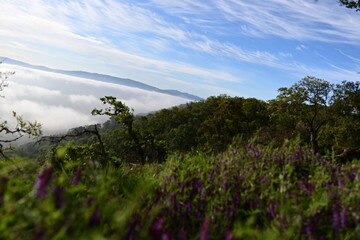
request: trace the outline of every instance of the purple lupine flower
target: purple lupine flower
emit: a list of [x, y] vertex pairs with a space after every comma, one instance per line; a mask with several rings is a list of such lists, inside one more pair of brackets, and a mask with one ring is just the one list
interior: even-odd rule
[[221, 189], [224, 191], [228, 190], [227, 189], [227, 181], [228, 180], [224, 179]]
[[285, 217], [284, 216], [280, 216], [279, 220], [280, 222], [281, 227], [283, 231], [286, 231], [287, 228], [285, 222]]
[[174, 211], [177, 212], [179, 209], [180, 208], [179, 203], [178, 203], [176, 194], [172, 194], [170, 197], [171, 202], [174, 207]]
[[210, 223], [209, 218], [207, 215], [204, 219], [202, 226], [200, 237], [200, 240], [204, 240], [208, 239], [209, 223]]
[[343, 175], [342, 174], [339, 178], [339, 186], [342, 190], [345, 186], [345, 183]]
[[356, 176], [356, 174], [351, 172], [347, 172], [347, 174], [346, 175], [349, 180], [350, 182], [351, 180], [351, 182], [355, 180]]
[[94, 227], [98, 225], [100, 222], [100, 212], [98, 208], [99, 207], [95, 207], [95, 208], [92, 213], [89, 219], [89, 225], [90, 227]]
[[298, 148], [297, 148], [295, 152], [294, 157], [296, 160], [300, 159], [302, 156], [302, 148], [300, 147]]
[[334, 203], [332, 208], [333, 212], [333, 217], [332, 221], [333, 220], [332, 224], [335, 232], [337, 233], [339, 232], [340, 222], [339, 209], [339, 205], [336, 203]]
[[51, 166], [47, 168], [46, 168], [40, 172], [40, 173], [36, 182], [35, 187], [36, 191], [36, 195], [38, 198], [38, 199], [42, 200], [46, 197], [48, 189], [48, 187], [53, 171], [53, 167]]
[[345, 208], [343, 208], [341, 212], [340, 217], [341, 226], [342, 228], [346, 228], [347, 224], [347, 212]]
[[252, 145], [250, 144], [246, 147], [246, 151], [249, 152], [254, 150]]
[[82, 166], [78, 166], [76, 172], [73, 174], [71, 182], [74, 185], [78, 185], [81, 181], [82, 172], [83, 168]]
[[58, 185], [57, 185], [55, 189], [53, 194], [55, 203], [55, 207], [58, 209], [62, 208], [62, 207], [64, 204], [64, 195], [65, 191], [64, 188], [63, 188]]
[[198, 220], [202, 215], [202, 214], [200, 210], [195, 210], [195, 216]]
[[313, 239], [313, 227], [310, 220], [308, 220], [305, 228], [305, 231], [308, 239]]
[[185, 205], [185, 212], [187, 216], [190, 216], [191, 210], [191, 202], [189, 201], [187, 201]]
[[276, 202], [272, 204], [271, 204], [268, 209], [269, 209], [269, 212], [272, 219], [275, 219], [276, 217], [276, 212], [278, 208], [279, 204], [280, 203]]
[[235, 206], [239, 206], [241, 201], [241, 197], [239, 192], [237, 192], [235, 196]]
[[167, 231], [163, 233], [162, 232], [160, 240], [170, 240], [171, 239], [171, 235], [169, 231]]
[[229, 232], [227, 232], [225, 236], [225, 240], [232, 240], [233, 238], [231, 233]]
[[262, 176], [260, 178], [260, 183], [263, 185], [267, 185], [267, 181], [268, 183], [267, 179]]
[[314, 187], [314, 186], [310, 184], [307, 180], [301, 180], [299, 183], [300, 187], [309, 195], [313, 192], [315, 188]]
[[151, 238], [155, 240], [162, 239], [163, 233], [164, 235], [163, 229], [163, 225], [164, 227], [165, 219], [163, 218], [158, 219], [154, 220], [150, 227], [149, 231]]

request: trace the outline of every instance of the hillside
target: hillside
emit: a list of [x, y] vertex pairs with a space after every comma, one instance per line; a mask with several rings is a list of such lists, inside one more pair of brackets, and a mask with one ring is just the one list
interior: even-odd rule
[[[45, 136], [35, 145], [27, 145], [17, 151], [1, 148], [2, 158], [0, 162], [0, 239], [205, 239], [356, 239], [360, 237], [360, 203], [359, 120], [359, 82], [347, 82], [334, 86], [323, 80], [308, 76], [289, 88], [281, 88], [278, 98], [268, 102], [252, 98], [231, 97], [223, 95], [141, 116], [135, 116], [130, 108], [114, 97], [108, 96], [100, 99], [105, 108], [94, 109], [91, 114], [109, 116], [107, 123], [80, 127], [69, 130], [66, 135]], [[20, 127], [8, 133], [12, 136], [19, 134], [38, 135], [39, 125], [18, 119]], [[309, 101], [312, 91], [320, 86], [333, 88], [332, 93], [324, 91]], [[10, 129], [5, 121], [1, 128]], [[328, 93], [333, 97], [328, 103]]]
[[103, 74], [86, 72], [84, 71], [71, 71], [55, 69], [50, 68], [42, 66], [33, 65], [12, 59], [4, 57], [0, 57], [0, 59], [5, 59], [4, 62], [8, 64], [16, 65], [28, 68], [40, 70], [48, 72], [58, 73], [61, 74], [78, 77], [86, 79], [90, 79], [105, 82], [117, 84], [130, 87], [138, 88], [143, 90], [152, 91], [179, 97], [190, 100], [197, 101], [202, 100], [202, 98], [188, 93], [182, 92], [175, 90], [167, 90], [161, 89], [145, 84], [141, 82], [129, 79], [121, 78], [113, 76]]

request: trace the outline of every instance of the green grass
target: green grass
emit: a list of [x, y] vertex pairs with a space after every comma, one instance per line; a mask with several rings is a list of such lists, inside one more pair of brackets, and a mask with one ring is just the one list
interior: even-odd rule
[[[321, 156], [314, 156], [309, 149], [300, 147], [295, 143], [286, 142], [282, 148], [250, 144], [245, 147], [233, 145], [228, 151], [216, 156], [208, 156], [202, 153], [187, 155], [172, 155], [163, 164], [148, 164], [143, 166], [126, 164], [102, 166], [94, 159], [78, 157], [71, 159], [65, 149], [53, 159], [49, 159], [41, 166], [29, 159], [15, 159], [10, 162], [0, 161], [0, 200], [0, 239], [360, 239], [360, 163], [358, 159], [345, 164], [339, 164], [332, 160]], [[62, 164], [54, 164], [55, 160]]]

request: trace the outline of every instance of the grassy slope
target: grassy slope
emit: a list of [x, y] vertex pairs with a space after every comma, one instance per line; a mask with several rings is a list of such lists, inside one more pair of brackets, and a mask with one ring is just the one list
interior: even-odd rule
[[320, 156], [313, 156], [309, 150], [287, 143], [280, 149], [250, 145], [243, 147], [234, 146], [219, 156], [206, 156], [202, 154], [190, 156], [171, 156], [166, 163], [141, 166], [123, 165], [119, 168], [102, 168], [92, 161], [65, 162], [61, 169], [50, 165], [40, 166], [30, 160], [19, 159], [1, 163], [0, 202], [0, 239], [250, 239], [353, 239], [360, 239], [360, 164], [358, 160], [342, 165]]

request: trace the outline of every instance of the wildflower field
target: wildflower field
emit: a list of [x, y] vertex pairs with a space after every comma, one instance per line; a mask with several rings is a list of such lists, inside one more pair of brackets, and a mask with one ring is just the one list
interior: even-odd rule
[[329, 157], [314, 155], [310, 149], [287, 142], [281, 147], [263, 146], [252, 144], [241, 146], [233, 145], [222, 154], [208, 156], [202, 153], [185, 155], [171, 155], [166, 162], [141, 165], [124, 164], [103, 166], [95, 159], [70, 159], [67, 148], [60, 148], [55, 158], [62, 163], [55, 165], [53, 159], [41, 163], [28, 159], [4, 160], [0, 162], [0, 239], [202, 239], [360, 239], [360, 161], [356, 160], [340, 163]]

